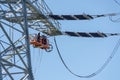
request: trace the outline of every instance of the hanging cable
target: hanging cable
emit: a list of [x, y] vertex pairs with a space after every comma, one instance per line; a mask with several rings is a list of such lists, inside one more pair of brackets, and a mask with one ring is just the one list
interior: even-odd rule
[[56, 39], [54, 36], [54, 40], [57, 51], [60, 58], [63, 64], [68, 71], [75, 76], [82, 78], [89, 78], [93, 77], [97, 75], [102, 71], [104, 70], [102, 69], [106, 69], [105, 68], [112, 59], [116, 53], [118, 49], [120, 46], [120, 38], [118, 41], [113, 50], [111, 54], [102, 66], [96, 71], [88, 75], [80, 75], [76, 74], [73, 72], [71, 70], [66, 64], [62, 57], [57, 44]]

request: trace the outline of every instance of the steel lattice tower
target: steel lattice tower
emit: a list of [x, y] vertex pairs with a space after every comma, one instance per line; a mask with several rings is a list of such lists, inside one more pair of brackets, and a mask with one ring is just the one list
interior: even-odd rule
[[49, 17], [44, 15], [51, 14], [52, 14], [50, 10], [46, 4], [43, 0], [39, 1], [37, 0], [0, 0], [0, 80], [34, 80], [32, 70], [31, 61], [31, 57], [29, 41], [29, 36], [30, 38], [29, 32], [30, 30], [39, 31], [45, 32], [45, 33], [49, 31], [49, 32], [51, 35], [57, 32], [58, 32], [59, 23], [57, 21], [50, 19], [47, 18]]

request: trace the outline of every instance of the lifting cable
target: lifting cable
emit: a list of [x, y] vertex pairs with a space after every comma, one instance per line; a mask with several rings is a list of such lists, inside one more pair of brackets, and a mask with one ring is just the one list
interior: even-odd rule
[[[34, 74], [37, 75], [39, 73], [39, 69], [40, 69], [42, 63], [42, 59], [43, 59], [43, 51], [42, 51], [39, 49], [39, 54], [37, 56], [39, 56], [41, 58], [37, 59], [37, 58], [35, 58], [35, 61], [34, 62], [38, 62], [36, 64]], [[36, 57], [36, 56], [35, 57]]]
[[102, 66], [96, 71], [88, 75], [80, 75], [76, 74], [73, 72], [71, 70], [66, 64], [62, 57], [57, 44], [56, 39], [54, 36], [54, 40], [57, 51], [60, 58], [63, 64], [68, 71], [75, 76], [82, 78], [89, 78], [93, 77], [97, 75], [105, 69], [105, 68], [112, 59], [116, 53], [118, 49], [120, 46], [120, 38], [118, 41], [113, 50], [111, 54]]

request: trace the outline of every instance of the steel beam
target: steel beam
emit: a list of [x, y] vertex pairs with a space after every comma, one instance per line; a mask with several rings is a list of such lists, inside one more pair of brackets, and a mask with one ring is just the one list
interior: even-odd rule
[[26, 37], [25, 38], [26, 43], [25, 41], [26, 45], [26, 52], [27, 58], [28, 70], [29, 76], [28, 74], [28, 79], [30, 80], [34, 80], [32, 72], [31, 59], [30, 49], [29, 38], [29, 32], [28, 28], [29, 30], [27, 20], [27, 15], [26, 4], [26, 0], [22, 0], [23, 7], [22, 5], [23, 9], [23, 13], [24, 21], [24, 32]]

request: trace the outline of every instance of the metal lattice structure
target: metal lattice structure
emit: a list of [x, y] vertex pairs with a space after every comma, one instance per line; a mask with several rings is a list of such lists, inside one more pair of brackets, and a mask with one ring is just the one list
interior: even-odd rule
[[1, 60], [0, 65], [1, 73], [0, 80], [7, 80], [5, 79], [14, 80], [26, 80], [26, 79], [30, 80], [34, 80], [32, 72], [31, 60], [30, 56], [30, 52], [29, 35], [29, 28], [33, 29], [34, 30], [45, 32], [49, 32], [48, 31], [52, 34], [51, 35], [59, 31], [59, 24], [57, 21], [50, 19], [47, 18], [49, 17], [44, 15], [51, 14], [51, 12], [44, 1], [41, 0], [40, 2], [36, 1], [28, 0], [1, 0], [0, 3], [0, 32], [2, 37], [0, 39], [0, 47], [1, 45], [0, 53], [1, 55], [0, 62]]
[[31, 63], [30, 49], [29, 38], [29, 32], [30, 28], [32, 30], [38, 31], [51, 36], [64, 35], [74, 36], [79, 37], [104, 37], [118, 35], [120, 34], [107, 34], [98, 32], [94, 33], [76, 32], [67, 32], [69, 31], [64, 32], [60, 31], [60, 25], [58, 21], [55, 20], [88, 20], [93, 19], [99, 17], [109, 16], [113, 16], [117, 14], [98, 15], [89, 15], [85, 14], [81, 15], [53, 15], [53, 14], [49, 8], [43, 0], [40, 1], [36, 0], [0, 0], [0, 42], [0, 80], [34, 80]]

